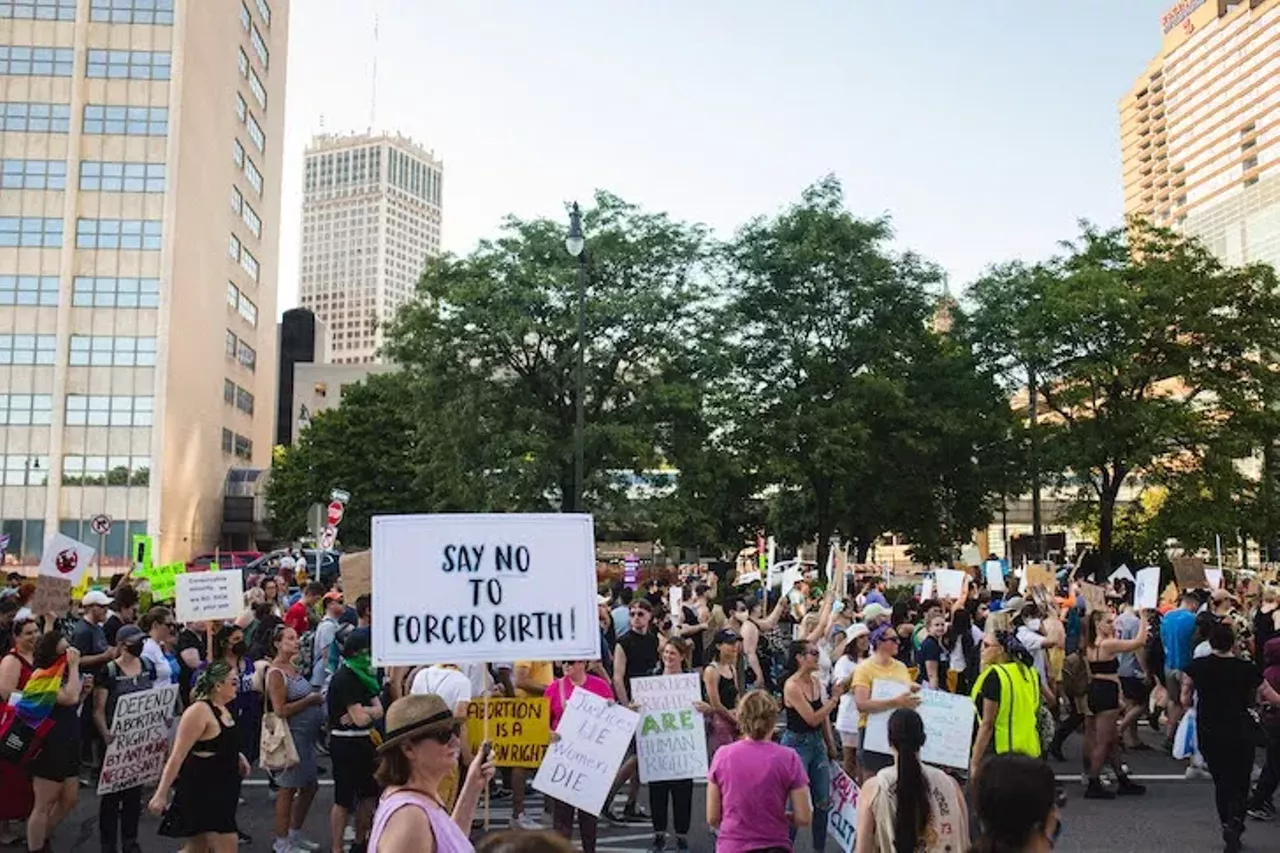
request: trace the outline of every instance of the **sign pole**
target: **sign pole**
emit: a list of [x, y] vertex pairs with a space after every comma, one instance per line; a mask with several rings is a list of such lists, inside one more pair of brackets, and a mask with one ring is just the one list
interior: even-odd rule
[[[489, 692], [485, 691], [483, 699], [484, 727], [481, 748], [483, 751], [485, 745], [489, 740]], [[490, 785], [486, 782], [484, 794], [484, 828], [486, 832], [490, 829]]]
[[106, 534], [100, 532], [99, 537], [99, 545], [96, 557], [96, 577], [99, 582], [102, 578], [102, 561], [105, 548], [105, 544]]

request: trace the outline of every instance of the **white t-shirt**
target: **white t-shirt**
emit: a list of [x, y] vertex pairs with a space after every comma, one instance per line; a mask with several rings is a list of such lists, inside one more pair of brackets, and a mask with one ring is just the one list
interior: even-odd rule
[[1046, 638], [1031, 628], [1025, 625], [1017, 627], [1016, 638], [1032, 655], [1034, 665], [1039, 674], [1042, 684], [1047, 681], [1045, 658], [1045, 652], [1043, 646]]
[[431, 666], [420, 671], [413, 680], [410, 691], [414, 695], [436, 694], [440, 696], [445, 702], [450, 711], [455, 711], [459, 704], [470, 700], [472, 696], [471, 680], [460, 670], [438, 666]]
[[144, 642], [141, 658], [152, 662], [155, 667], [156, 673], [155, 687], [159, 687], [177, 683], [168, 660], [164, 655], [160, 646], [154, 639], [147, 637]]
[[[849, 690], [840, 699], [835, 727], [840, 732], [857, 738], [859, 715], [855, 705], [853, 691]], [[849, 658], [847, 654], [842, 656], [832, 665], [832, 680], [836, 682], [851, 678], [857, 666], [857, 662]]]

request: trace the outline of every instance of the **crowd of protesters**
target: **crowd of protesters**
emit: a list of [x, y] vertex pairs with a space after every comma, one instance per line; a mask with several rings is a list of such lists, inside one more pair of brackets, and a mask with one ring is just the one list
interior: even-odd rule
[[[1143, 722], [1165, 734], [1163, 747], [1186, 759], [1188, 773], [1212, 776], [1225, 850], [1238, 850], [1247, 819], [1271, 820], [1280, 767], [1280, 610], [1275, 592], [1266, 590], [1248, 612], [1232, 592], [1189, 590], [1157, 612], [1134, 610], [1132, 583], [1108, 586], [1101, 607], [1075, 584], [998, 594], [971, 580], [953, 600], [887, 593], [884, 578], [850, 578], [821, 592], [802, 577], [786, 595], [769, 595], [699, 568], [673, 582], [602, 585], [599, 598], [600, 655], [589, 661], [505, 661], [378, 670], [370, 662], [371, 598], [346, 601], [339, 578], [332, 588], [287, 571], [253, 580], [238, 620], [180, 625], [167, 605], [147, 606], [128, 578], [84, 595], [67, 616], [33, 614], [20, 577], [0, 597], [0, 702], [25, 701], [49, 722], [34, 749], [0, 760], [0, 842], [23, 837], [29, 851], [47, 850], [84, 784], [95, 784], [121, 696], [174, 683], [180, 696], [172, 748], [154, 791], [140, 787], [101, 796], [98, 819], [101, 850], [137, 852], [141, 809], [160, 815], [160, 835], [186, 840], [188, 850], [229, 851], [252, 841], [237, 825], [241, 780], [250, 773], [265, 773], [275, 797], [273, 852], [467, 850], [479, 796], [511, 800], [511, 829], [530, 833], [543, 825], [524, 803], [530, 771], [495, 768], [459, 734], [470, 702], [485, 696], [545, 696], [554, 727], [577, 688], [629, 706], [635, 677], [699, 673], [710, 762], [705, 815], [694, 815], [692, 779], [641, 785], [634, 751], [624, 761], [600, 816], [549, 800], [543, 812], [556, 834], [596, 853], [599, 821], [649, 826], [654, 850], [688, 851], [695, 820], [714, 827], [720, 850], [790, 849], [798, 831], [807, 828], [815, 851], [826, 849], [832, 773], [842, 770], [862, 785], [856, 850], [1046, 850], [1061, 829], [1062, 790], [1051, 771], [1068, 737], [1081, 731], [1084, 797], [1141, 796], [1145, 789], [1130, 778], [1124, 755], [1147, 747], [1136, 733]], [[977, 720], [968, 771], [922, 763], [925, 729], [916, 709], [928, 689], [971, 697]], [[335, 785], [327, 839], [315, 842], [301, 833], [317, 791], [319, 758], [328, 755]], [[889, 754], [867, 747], [868, 718], [889, 711]], [[890, 698], [872, 698], [875, 681], [899, 682], [903, 691]], [[1259, 754], [1264, 764], [1255, 784], [1250, 775]]]

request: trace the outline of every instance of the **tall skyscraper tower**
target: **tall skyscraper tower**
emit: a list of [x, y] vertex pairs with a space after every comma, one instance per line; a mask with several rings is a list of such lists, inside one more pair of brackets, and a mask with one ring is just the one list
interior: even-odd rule
[[1197, 236], [1228, 265], [1264, 260], [1280, 267], [1280, 91], [1275, 84], [1280, 78], [1280, 0], [1181, 0], [1164, 14], [1159, 23], [1164, 36], [1161, 49], [1120, 104], [1125, 211]]
[[428, 259], [440, 252], [443, 164], [434, 154], [401, 135], [316, 136], [305, 155], [299, 305], [313, 312], [329, 328], [333, 363], [362, 363], [376, 361], [386, 325], [397, 309], [409, 299]]
[[130, 533], [154, 534], [162, 561], [182, 559], [218, 544], [225, 482], [231, 469], [269, 466], [274, 424], [276, 282], [289, 0], [14, 0], [0, 3], [0, 467], [0, 519], [10, 562], [37, 560], [47, 536], [58, 530], [97, 546], [89, 520], [101, 513], [113, 519], [105, 544], [105, 566], [125, 562]]

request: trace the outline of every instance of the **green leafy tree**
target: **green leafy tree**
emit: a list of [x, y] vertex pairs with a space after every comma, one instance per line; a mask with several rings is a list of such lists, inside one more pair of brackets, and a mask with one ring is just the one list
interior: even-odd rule
[[1234, 412], [1257, 409], [1273, 372], [1259, 345], [1276, 337], [1275, 276], [1258, 267], [1227, 269], [1198, 243], [1139, 222], [1128, 228], [1102, 231], [1087, 226], [1063, 256], [1032, 266], [1012, 264], [995, 268], [970, 288], [975, 336], [985, 362], [1005, 375], [1010, 388], [1024, 388], [1029, 366], [1042, 404], [1039, 429], [1043, 434], [1043, 467], [1062, 488], [1077, 489], [1081, 500], [1097, 506], [1098, 542], [1102, 566], [1110, 565], [1122, 489], [1174, 472], [1201, 469], [1214, 448], [1222, 449]]

